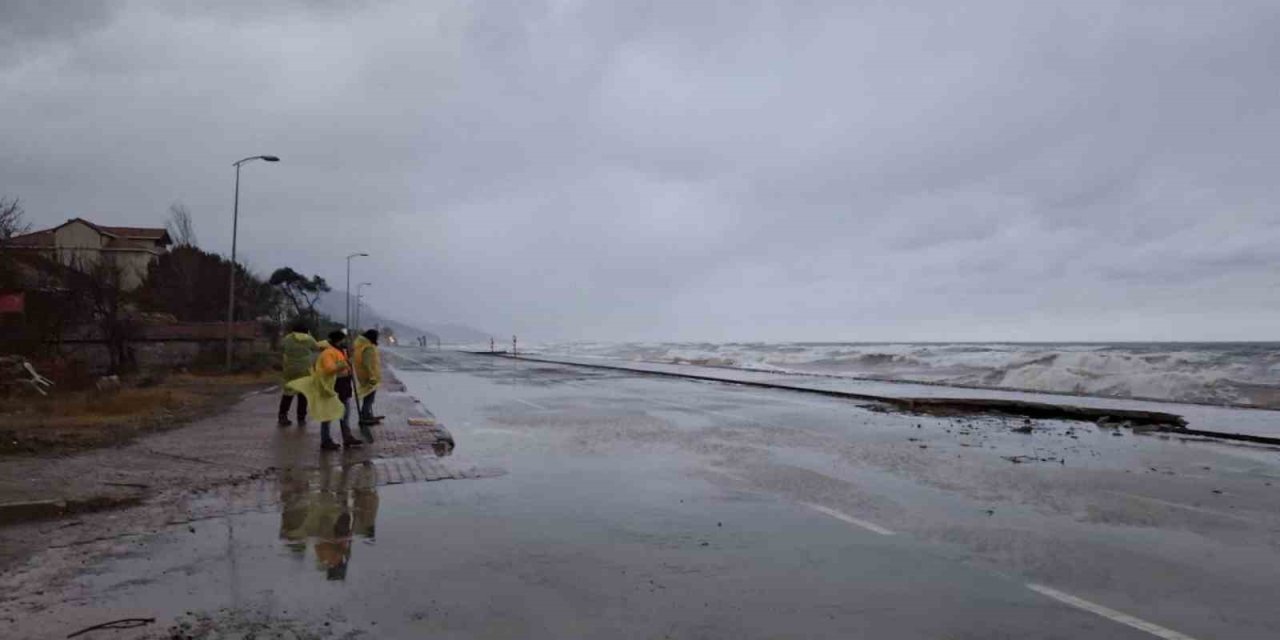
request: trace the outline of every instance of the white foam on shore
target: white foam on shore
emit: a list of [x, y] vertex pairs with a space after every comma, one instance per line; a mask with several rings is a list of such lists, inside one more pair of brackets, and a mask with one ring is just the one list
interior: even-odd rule
[[1280, 407], [1280, 343], [1197, 344], [1193, 343], [1097, 344], [998, 344], [721, 343], [569, 343], [532, 346], [531, 353], [633, 361], [720, 366], [754, 370], [935, 383], [991, 388], [1260, 407]]

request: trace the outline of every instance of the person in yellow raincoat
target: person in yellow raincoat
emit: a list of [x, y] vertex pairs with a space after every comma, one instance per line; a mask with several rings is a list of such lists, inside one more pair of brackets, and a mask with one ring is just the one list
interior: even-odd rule
[[304, 554], [307, 544], [307, 518], [310, 512], [311, 498], [306, 471], [295, 468], [285, 468], [281, 474], [278, 487], [281, 507], [281, 520], [279, 534], [280, 539], [285, 541], [287, 547], [296, 554]]
[[282, 394], [279, 407], [278, 425], [284, 427], [292, 424], [288, 417], [288, 413], [295, 396], [297, 396], [296, 422], [300, 426], [304, 426], [307, 415], [307, 396], [299, 395], [288, 387], [288, 382], [309, 375], [315, 353], [324, 349], [309, 333], [305, 323], [297, 322], [291, 328], [291, 332], [282, 339]]
[[346, 355], [342, 350], [346, 336], [342, 331], [334, 331], [328, 335], [328, 345], [316, 360], [310, 375], [290, 381], [286, 386], [306, 397], [313, 416], [321, 422], [321, 450], [336, 450], [340, 446], [331, 439], [330, 424], [333, 420], [339, 420], [343, 438], [342, 447], [360, 447], [364, 443], [352, 435], [349, 426], [347, 401], [351, 396], [350, 379], [350, 366]]
[[[354, 347], [354, 360], [357, 382], [357, 396], [359, 400], [359, 424], [363, 429], [381, 422], [381, 417], [373, 416], [373, 406], [377, 390], [381, 381], [381, 366], [378, 345], [379, 331], [370, 329], [356, 339]], [[364, 432], [367, 438], [369, 434], [366, 428]]]

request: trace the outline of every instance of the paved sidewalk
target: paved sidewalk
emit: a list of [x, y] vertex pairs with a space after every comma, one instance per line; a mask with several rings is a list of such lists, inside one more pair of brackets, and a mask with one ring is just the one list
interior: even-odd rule
[[260, 507], [265, 488], [282, 469], [305, 472], [341, 463], [374, 461], [380, 484], [466, 476], [435, 460], [451, 451], [452, 439], [442, 425], [409, 425], [411, 418], [435, 420], [390, 372], [378, 397], [377, 412], [386, 416], [384, 423], [373, 428], [375, 443], [350, 452], [320, 452], [318, 423], [281, 428], [275, 425], [279, 387], [268, 387], [248, 395], [224, 413], [163, 433], [147, 436], [125, 446], [100, 449], [69, 456], [19, 457], [0, 460], [0, 570], [39, 549], [146, 532], [165, 526], [211, 515], [211, 503], [223, 512], [241, 506]]

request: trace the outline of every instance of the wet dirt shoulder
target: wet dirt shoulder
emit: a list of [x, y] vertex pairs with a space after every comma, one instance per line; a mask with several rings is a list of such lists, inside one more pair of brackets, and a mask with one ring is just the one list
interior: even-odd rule
[[55, 394], [46, 398], [31, 398], [13, 402], [0, 416], [0, 460], [17, 456], [62, 456], [101, 448], [124, 446], [141, 437], [184, 427], [194, 422], [220, 415], [246, 396], [272, 388], [277, 384], [276, 374], [260, 372], [234, 375], [205, 375], [183, 374], [159, 382], [109, 391], [90, 390]]

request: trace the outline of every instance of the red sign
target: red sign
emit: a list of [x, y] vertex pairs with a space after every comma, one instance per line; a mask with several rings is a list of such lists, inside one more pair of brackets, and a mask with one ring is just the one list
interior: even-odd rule
[[16, 293], [0, 293], [0, 314], [13, 313], [23, 313], [25, 309], [25, 296], [21, 291]]

